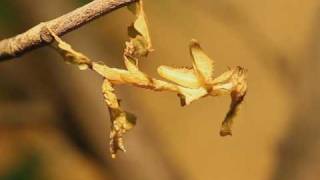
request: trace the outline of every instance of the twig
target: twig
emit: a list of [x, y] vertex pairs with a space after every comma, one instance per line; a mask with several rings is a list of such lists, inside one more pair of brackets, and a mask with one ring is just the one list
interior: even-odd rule
[[48, 31], [48, 28], [52, 30], [56, 35], [61, 36], [71, 31], [76, 29], [89, 22], [97, 18], [114, 10], [124, 6], [138, 0], [95, 0], [87, 4], [55, 19], [45, 22], [40, 23], [27, 31], [23, 33], [7, 39], [0, 41], [0, 61], [8, 60], [22, 55], [27, 52], [51, 43], [53, 39]]

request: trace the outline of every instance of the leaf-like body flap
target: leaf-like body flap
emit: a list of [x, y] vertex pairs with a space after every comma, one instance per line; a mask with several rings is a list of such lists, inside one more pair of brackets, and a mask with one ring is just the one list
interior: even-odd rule
[[125, 54], [128, 55], [135, 57], [143, 57], [147, 56], [149, 52], [153, 51], [152, 47], [151, 42], [150, 34], [148, 29], [147, 22], [143, 7], [143, 3], [142, 0], [140, 0], [137, 2], [129, 5], [128, 8], [132, 13], [136, 15], [136, 19], [134, 23], [130, 26], [128, 28], [128, 34], [130, 37], [130, 41], [126, 43]]
[[111, 82], [106, 79], [105, 79], [102, 86], [102, 92], [104, 96], [104, 98], [109, 110], [111, 123], [112, 123], [111, 127], [110, 136], [110, 151], [112, 158], [115, 158], [116, 156], [117, 151], [120, 150], [124, 152], [126, 151], [124, 144], [123, 138], [124, 134], [135, 126], [136, 122], [136, 116], [131, 113], [126, 112], [121, 109], [120, 106], [119, 101], [116, 96], [113, 88]]
[[205, 54], [200, 45], [197, 41], [193, 39], [190, 44], [189, 49], [190, 47], [190, 53], [193, 60], [193, 64], [195, 71], [197, 74], [199, 78], [203, 83], [204, 84], [210, 84], [212, 80], [214, 69], [214, 62]]
[[159, 67], [158, 67], [157, 71], [160, 76], [166, 79], [176, 83], [182, 86], [189, 88], [197, 88], [201, 87], [201, 84], [198, 79], [193, 69], [183, 68], [174, 68], [169, 66], [165, 66], [163, 65]]
[[58, 43], [58, 47], [55, 47], [55, 48], [63, 57], [65, 61], [66, 62], [72, 64], [78, 65], [78, 68], [81, 70], [86, 70], [90, 65], [91, 67], [91, 60], [83, 54], [79, 52], [74, 50], [71, 46], [71, 45], [65, 42], [55, 34], [49, 29], [48, 29], [51, 35], [56, 41]]
[[186, 88], [182, 87], [179, 87], [179, 95], [181, 99], [180, 98], [182, 107], [183, 106], [185, 105], [189, 105], [192, 102], [199, 99], [204, 96], [208, 94], [207, 90], [206, 89], [202, 87], [195, 89]]

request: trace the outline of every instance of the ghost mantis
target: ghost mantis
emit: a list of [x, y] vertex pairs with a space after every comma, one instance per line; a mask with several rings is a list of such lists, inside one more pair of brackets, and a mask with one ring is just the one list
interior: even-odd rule
[[180, 99], [182, 106], [188, 105], [194, 101], [207, 96], [214, 96], [231, 95], [231, 101], [230, 108], [221, 126], [220, 135], [224, 136], [232, 134], [231, 128], [233, 121], [246, 94], [247, 90], [247, 70], [239, 66], [233, 68], [229, 68], [226, 72], [216, 77], [213, 75], [214, 71], [214, 61], [207, 56], [196, 39], [191, 40], [189, 47], [190, 55], [192, 59], [192, 65], [188, 67], [179, 68], [162, 65], [157, 70], [159, 74], [164, 80], [154, 78], [141, 71], [138, 66], [138, 61], [140, 57], [146, 56], [153, 51], [151, 43], [150, 34], [148, 30], [146, 18], [143, 9], [142, 1], [139, 1], [129, 7], [130, 11], [134, 13], [137, 19], [129, 28], [129, 33], [130, 39], [126, 43], [126, 47], [123, 54], [125, 69], [116, 68], [112, 68], [101, 62], [94, 61], [83, 54], [73, 49], [69, 44], [65, 42], [57, 36], [49, 29], [51, 35], [57, 43], [57, 46], [53, 46], [64, 58], [67, 63], [74, 64], [78, 66], [81, 70], [89, 69], [95, 72], [103, 78], [102, 89], [104, 100], [108, 108], [111, 120], [110, 143], [110, 153], [114, 159], [118, 150], [126, 151], [123, 138], [124, 134], [133, 128], [136, 123], [136, 118], [133, 114], [123, 110], [113, 88], [116, 85], [131, 85], [156, 91], [167, 91], [176, 93]]

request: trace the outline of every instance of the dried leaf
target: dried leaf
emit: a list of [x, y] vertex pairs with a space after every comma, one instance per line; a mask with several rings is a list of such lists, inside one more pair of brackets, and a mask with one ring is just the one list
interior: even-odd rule
[[91, 66], [91, 60], [83, 54], [74, 50], [69, 44], [65, 42], [55, 34], [49, 29], [49, 31], [52, 36], [58, 44], [58, 47], [55, 47], [55, 48], [63, 57], [66, 63], [68, 63], [78, 65], [78, 68], [81, 70], [85, 70], [89, 67]]
[[191, 39], [190, 47], [189, 45], [191, 57], [193, 58], [193, 64], [195, 71], [197, 74], [199, 79], [202, 83], [203, 85], [208, 84], [210, 84], [212, 80], [214, 69], [214, 62], [205, 54], [197, 40], [193, 39], [192, 41]]
[[152, 48], [150, 36], [148, 29], [147, 22], [144, 11], [143, 7], [143, 3], [142, 0], [140, 0], [137, 2], [129, 5], [128, 8], [132, 13], [136, 15], [136, 19], [134, 23], [128, 28], [128, 34], [130, 38], [130, 42], [126, 42], [125, 54], [128, 55], [135, 57], [140, 57], [147, 56], [150, 51], [151, 53], [152, 49]]
[[165, 65], [158, 67], [157, 72], [158, 70], [159, 75], [164, 78], [176, 83], [187, 88], [197, 88], [201, 87], [202, 84], [199, 81], [193, 69], [183, 68], [175, 68], [168, 66], [163, 66]]

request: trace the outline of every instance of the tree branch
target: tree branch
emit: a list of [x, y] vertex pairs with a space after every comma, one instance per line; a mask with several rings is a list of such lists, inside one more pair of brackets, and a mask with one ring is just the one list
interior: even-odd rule
[[51, 43], [53, 39], [49, 33], [48, 28], [52, 30], [56, 35], [61, 36], [84, 25], [89, 22], [97, 18], [114, 10], [124, 6], [138, 0], [95, 0], [87, 4], [55, 19], [45, 22], [43, 22], [33, 27], [27, 31], [23, 33], [7, 39], [0, 41], [0, 61], [8, 60], [22, 55], [27, 52]]

